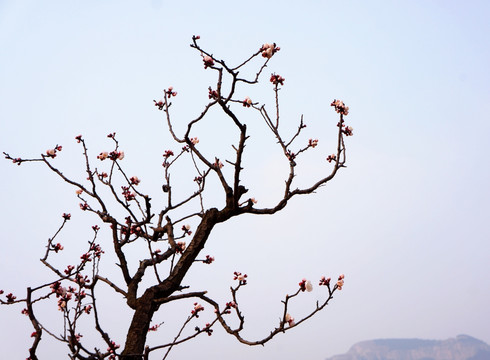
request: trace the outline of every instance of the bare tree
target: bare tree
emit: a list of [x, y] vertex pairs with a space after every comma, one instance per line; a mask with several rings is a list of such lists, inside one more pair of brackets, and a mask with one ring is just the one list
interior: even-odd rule
[[[37, 158], [15, 158], [4, 152], [6, 158], [18, 165], [28, 162], [42, 162], [63, 181], [75, 187], [81, 210], [94, 214], [110, 228], [112, 245], [124, 283], [118, 284], [99, 272], [99, 263], [104, 253], [99, 242], [99, 226], [93, 226], [94, 235], [77, 265], [69, 265], [64, 269], [56, 267], [50, 259], [64, 247], [55, 239], [70, 219], [71, 214], [63, 214], [63, 222], [52, 238], [48, 239], [45, 253], [40, 261], [54, 273], [53, 281], [34, 287], [28, 287], [26, 297], [21, 299], [8, 292], [0, 302], [5, 305], [25, 303], [23, 313], [28, 316], [34, 329], [29, 359], [37, 359], [36, 351], [44, 332], [68, 346], [71, 359], [149, 359], [151, 354], [158, 350], [163, 351], [165, 359], [172, 348], [201, 334], [211, 335], [214, 326], [220, 325], [240, 342], [249, 345], [263, 345], [278, 334], [294, 328], [325, 308], [337, 290], [341, 290], [344, 276], [340, 275], [335, 281], [322, 277], [318, 283], [327, 289], [326, 298], [316, 304], [306, 316], [295, 321], [288, 312], [288, 306], [302, 291], [311, 291], [312, 283], [303, 279], [296, 290], [282, 301], [282, 316], [267, 336], [255, 341], [243, 338], [244, 318], [236, 295], [247, 283], [247, 275], [239, 272], [234, 273], [235, 286], [231, 287], [231, 300], [224, 305], [208, 296], [205, 289], [190, 290], [183, 282], [190, 268], [197, 263], [211, 264], [215, 259], [209, 255], [200, 259], [199, 256], [215, 226], [243, 214], [274, 214], [285, 208], [294, 196], [311, 194], [331, 180], [346, 163], [344, 137], [352, 135], [352, 128], [343, 122], [349, 110], [341, 100], [334, 100], [331, 104], [339, 115], [336, 151], [326, 158], [332, 168], [329, 173], [301, 189], [293, 185], [300, 155], [317, 146], [318, 140], [312, 138], [303, 146], [296, 146], [306, 126], [301, 118], [295, 132], [287, 138], [280, 132], [279, 91], [286, 81], [282, 76], [272, 73], [270, 79], [275, 96], [273, 112], [267, 111], [265, 106], [248, 98], [237, 99], [235, 94], [237, 88], [258, 83], [271, 59], [281, 49], [275, 44], [265, 44], [240, 64], [231, 66], [202, 48], [198, 43], [199, 37], [194, 35], [191, 46], [201, 56], [205, 70], [215, 72], [217, 79], [214, 87], [209, 87], [209, 101], [198, 117], [188, 122], [184, 134], [178, 134], [174, 128], [170, 111], [172, 98], [178, 95], [171, 86], [165, 91], [163, 99], [154, 103], [163, 112], [171, 137], [182, 147], [179, 152], [167, 151], [163, 154], [165, 206], [157, 211], [153, 208], [150, 196], [137, 190], [140, 179], [128, 176], [121, 164], [124, 156], [114, 133], [107, 135], [114, 143], [113, 151], [99, 153], [97, 161], [109, 162], [109, 169], [106, 173], [93, 166], [84, 138], [80, 135], [75, 138], [83, 150], [87, 179], [77, 180], [68, 177], [56, 167], [54, 159], [62, 149], [59, 144]], [[249, 137], [246, 123], [237, 116], [237, 107], [248, 108], [262, 118], [289, 166], [289, 171], [284, 181], [282, 195], [271, 207], [259, 208], [254, 198], [245, 196], [248, 191], [241, 181], [243, 171], [242, 162]], [[211, 108], [218, 108], [235, 127], [237, 139], [233, 146], [233, 159], [211, 158], [200, 149], [198, 137], [190, 137], [196, 125], [208, 116]], [[94, 290], [102, 283], [113, 289], [116, 296], [122, 296], [133, 313], [123, 350], [103, 328]], [[159, 325], [150, 325], [154, 314], [168, 303], [185, 299], [195, 299], [194, 305], [178, 333], [166, 343], [151, 347], [147, 345], [147, 332], [157, 329]], [[189, 156], [193, 168], [187, 170], [194, 173], [196, 190], [184, 197], [174, 195], [179, 182], [174, 182], [170, 175], [175, 162]], [[36, 307], [39, 302], [55, 298], [64, 321], [62, 334], [57, 334], [39, 318]], [[93, 317], [94, 328], [107, 345], [107, 350], [90, 347], [81, 338], [79, 318]], [[221, 208], [205, 207], [206, 183], [213, 177], [219, 182], [225, 206]], [[202, 304], [213, 307], [215, 316], [209, 324], [189, 330], [192, 320], [199, 317], [204, 308]], [[137, 264], [129, 264], [126, 251], [135, 243], [144, 244], [147, 249]], [[240, 76], [240, 71], [259, 62], [253, 76], [249, 78]], [[140, 286], [143, 278], [152, 277], [152, 285], [144, 288]], [[185, 222], [192, 219], [198, 223], [194, 232]], [[233, 169], [227, 177], [222, 169], [224, 165]], [[104, 239], [104, 249], [110, 248], [110, 239]], [[229, 324], [232, 316], [238, 324], [235, 328]], [[156, 248], [165, 243], [165, 252]], [[192, 208], [183, 215], [181, 209]]]

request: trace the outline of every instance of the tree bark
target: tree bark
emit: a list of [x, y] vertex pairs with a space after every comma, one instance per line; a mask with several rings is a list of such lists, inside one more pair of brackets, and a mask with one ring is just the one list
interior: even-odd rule
[[139, 360], [143, 359], [144, 350], [147, 335], [153, 315], [159, 306], [154, 304], [154, 292], [148, 289], [142, 297], [138, 300], [135, 312], [134, 312], [131, 324], [128, 331], [125, 346], [120, 358], [122, 360]]

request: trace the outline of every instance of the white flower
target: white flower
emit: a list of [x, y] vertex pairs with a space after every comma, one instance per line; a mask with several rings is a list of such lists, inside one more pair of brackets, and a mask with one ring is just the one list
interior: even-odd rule
[[305, 285], [305, 287], [306, 291], [311, 292], [313, 290], [313, 286], [310, 280], [308, 280]]
[[119, 153], [118, 158], [119, 160], [123, 160], [125, 155], [124, 156], [124, 152], [122, 151], [120, 152]]

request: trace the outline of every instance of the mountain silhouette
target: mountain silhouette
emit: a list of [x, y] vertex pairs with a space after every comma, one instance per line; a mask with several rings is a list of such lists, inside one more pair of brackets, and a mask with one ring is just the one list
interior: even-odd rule
[[467, 335], [460, 335], [455, 338], [444, 340], [401, 339], [383, 339], [364, 341], [354, 344], [347, 353], [331, 357], [325, 360], [490, 360], [490, 346], [482, 341]]

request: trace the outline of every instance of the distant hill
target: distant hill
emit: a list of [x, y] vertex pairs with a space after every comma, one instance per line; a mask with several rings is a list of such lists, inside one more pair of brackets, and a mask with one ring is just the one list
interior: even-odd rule
[[466, 335], [460, 335], [455, 338], [444, 340], [399, 339], [383, 339], [359, 342], [352, 346], [346, 354], [340, 355], [336, 355], [325, 360], [490, 360], [490, 346], [484, 342]]

